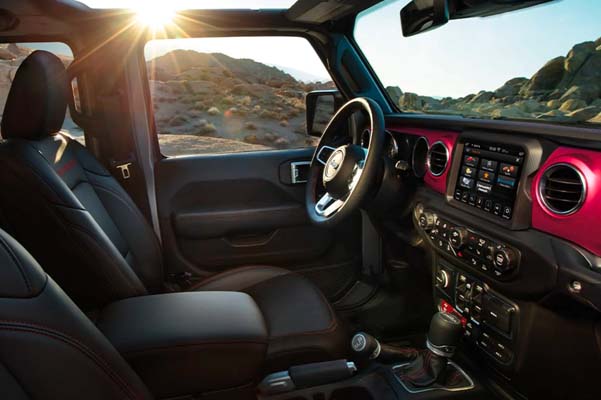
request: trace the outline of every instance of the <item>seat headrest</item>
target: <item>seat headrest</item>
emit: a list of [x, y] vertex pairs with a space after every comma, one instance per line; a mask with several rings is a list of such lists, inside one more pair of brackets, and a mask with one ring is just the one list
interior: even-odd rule
[[24, 60], [16, 72], [5, 106], [1, 124], [2, 135], [5, 139], [12, 138], [18, 138], [36, 140], [55, 135], [61, 128], [64, 121], [67, 106], [68, 84], [66, 70], [60, 59], [53, 54], [45, 51], [35, 51]]

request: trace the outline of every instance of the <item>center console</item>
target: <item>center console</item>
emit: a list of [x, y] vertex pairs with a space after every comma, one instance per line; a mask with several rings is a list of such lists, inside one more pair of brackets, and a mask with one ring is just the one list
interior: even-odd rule
[[511, 280], [519, 271], [521, 255], [517, 248], [483, 234], [474, 229], [451, 222], [419, 204], [415, 209], [415, 220], [429, 244], [447, 257], [439, 258], [435, 266], [434, 275], [435, 296], [440, 310], [460, 316], [465, 327], [465, 343], [497, 364], [507, 366], [514, 360], [514, 343], [518, 330], [518, 306], [494, 290], [476, 276], [483, 275], [495, 280], [504, 281]]
[[112, 303], [102, 310], [97, 321], [97, 326], [134, 369], [157, 399], [219, 392], [224, 399], [243, 398], [252, 398], [254, 394], [253, 382], [261, 375], [267, 347], [267, 329], [262, 315], [253, 299], [245, 293], [235, 292], [188, 292], [164, 294], [131, 298]]

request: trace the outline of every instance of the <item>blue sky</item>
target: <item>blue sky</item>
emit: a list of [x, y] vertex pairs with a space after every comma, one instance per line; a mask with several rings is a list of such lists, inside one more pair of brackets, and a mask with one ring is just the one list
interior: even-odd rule
[[355, 31], [356, 38], [384, 85], [397, 85], [403, 90], [431, 96], [462, 96], [482, 90], [493, 90], [512, 78], [522, 76], [529, 77], [550, 59], [567, 53], [575, 43], [601, 38], [601, 0], [564, 0], [494, 17], [453, 20], [438, 29], [408, 38], [401, 35], [399, 11], [409, 0], [388, 1], [359, 19]]

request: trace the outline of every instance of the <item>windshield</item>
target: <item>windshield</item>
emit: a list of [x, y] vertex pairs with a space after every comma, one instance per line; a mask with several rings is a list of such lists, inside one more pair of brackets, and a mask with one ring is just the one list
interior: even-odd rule
[[410, 37], [402, 37], [399, 13], [409, 0], [383, 1], [358, 15], [354, 33], [356, 41], [395, 104], [402, 111], [436, 114], [453, 114], [477, 118], [514, 119], [529, 119], [564, 123], [601, 124], [601, 1], [581, 0], [565, 0], [491, 17], [454, 20], [437, 29]]

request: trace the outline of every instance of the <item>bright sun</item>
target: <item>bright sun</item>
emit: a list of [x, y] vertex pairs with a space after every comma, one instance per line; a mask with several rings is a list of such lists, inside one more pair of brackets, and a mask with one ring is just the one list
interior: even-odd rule
[[137, 22], [142, 25], [148, 27], [153, 30], [160, 30], [173, 23], [173, 21], [176, 15], [176, 10], [167, 6], [162, 2], [147, 2], [147, 3], [135, 9]]

